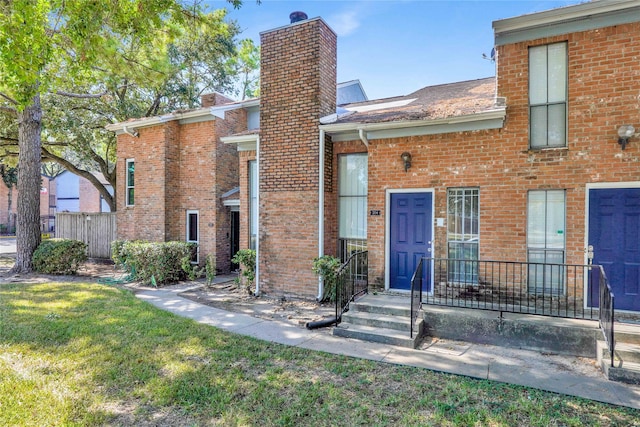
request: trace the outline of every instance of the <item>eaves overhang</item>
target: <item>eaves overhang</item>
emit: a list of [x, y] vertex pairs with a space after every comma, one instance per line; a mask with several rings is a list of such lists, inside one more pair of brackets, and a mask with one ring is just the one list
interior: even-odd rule
[[359, 123], [355, 122], [328, 124], [320, 125], [319, 128], [332, 137], [332, 141], [337, 142], [343, 141], [360, 140], [363, 133], [367, 140], [426, 135], [431, 135], [449, 133], [503, 128], [507, 108], [499, 108], [479, 113], [451, 117], [439, 119], [398, 121], [373, 123]]
[[220, 139], [223, 143], [228, 144], [237, 144], [237, 151], [254, 151], [257, 149], [257, 145], [259, 138], [259, 134], [254, 134], [242, 135], [222, 137]]
[[572, 33], [640, 21], [640, 0], [595, 0], [589, 2], [511, 18], [494, 21], [493, 25], [496, 46]]
[[204, 108], [200, 109], [190, 110], [182, 112], [175, 112], [160, 116], [137, 119], [111, 124], [104, 126], [107, 130], [115, 132], [117, 135], [126, 133], [130, 133], [138, 129], [148, 127], [160, 125], [172, 121], [179, 121], [180, 124], [192, 123], [215, 120], [216, 117], [211, 113], [210, 108]]
[[224, 119], [225, 113], [229, 111], [257, 106], [260, 106], [260, 100], [258, 98], [250, 100], [229, 104], [183, 111], [174, 112], [163, 115], [131, 120], [124, 122], [109, 124], [104, 127], [108, 130], [114, 132], [118, 135], [127, 133], [129, 134], [138, 129], [148, 127], [160, 125], [172, 121], [177, 121], [181, 124], [195, 123], [205, 121], [211, 121], [217, 118]]

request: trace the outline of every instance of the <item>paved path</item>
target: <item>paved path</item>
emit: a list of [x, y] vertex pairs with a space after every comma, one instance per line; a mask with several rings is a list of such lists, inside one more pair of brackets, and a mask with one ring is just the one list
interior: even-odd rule
[[607, 380], [592, 362], [582, 358], [543, 355], [534, 351], [506, 349], [499, 347], [447, 341], [442, 344], [438, 343], [416, 350], [337, 337], [330, 334], [330, 328], [307, 330], [282, 321], [267, 320], [211, 307], [180, 297], [179, 293], [188, 289], [183, 286], [140, 291], [136, 294], [139, 298], [167, 311], [228, 331], [264, 340], [297, 347], [389, 363], [415, 367], [520, 385], [640, 409], [640, 386], [633, 386]]

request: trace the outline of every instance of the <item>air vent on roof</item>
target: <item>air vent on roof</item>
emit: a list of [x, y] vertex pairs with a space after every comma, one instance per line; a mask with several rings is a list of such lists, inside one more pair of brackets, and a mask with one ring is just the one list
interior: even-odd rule
[[291, 24], [308, 19], [308, 17], [306, 13], [301, 11], [295, 11], [290, 14], [289, 19], [290, 17], [290, 22]]

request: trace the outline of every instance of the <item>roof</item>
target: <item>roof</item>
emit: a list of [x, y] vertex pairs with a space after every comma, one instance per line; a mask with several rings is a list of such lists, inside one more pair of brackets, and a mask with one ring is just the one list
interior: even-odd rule
[[495, 77], [425, 87], [405, 96], [370, 101], [345, 105], [336, 115], [323, 119], [323, 123], [382, 123], [396, 121], [421, 120], [433, 120], [479, 113], [494, 110], [496, 106], [496, 84]]

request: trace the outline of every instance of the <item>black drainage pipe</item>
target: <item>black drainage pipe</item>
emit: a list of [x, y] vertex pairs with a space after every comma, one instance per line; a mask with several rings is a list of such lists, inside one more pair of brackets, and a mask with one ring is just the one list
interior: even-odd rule
[[336, 317], [329, 317], [331, 318], [323, 319], [318, 321], [308, 322], [305, 325], [307, 329], [314, 329], [318, 328], [331, 326], [332, 324], [337, 323], [337, 321]]

